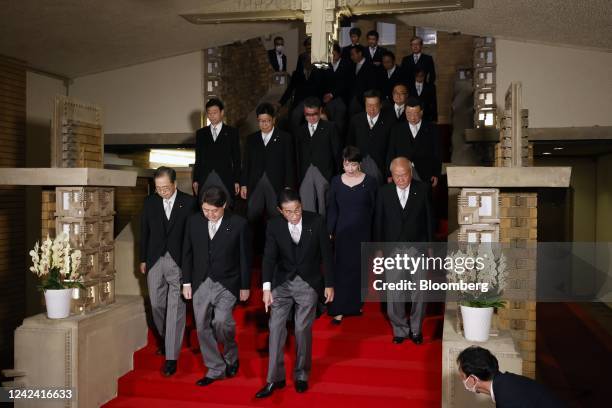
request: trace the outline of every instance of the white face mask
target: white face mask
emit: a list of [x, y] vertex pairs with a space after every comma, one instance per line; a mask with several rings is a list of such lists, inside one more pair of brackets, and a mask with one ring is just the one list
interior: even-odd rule
[[468, 387], [467, 382], [472, 375], [469, 375], [463, 382], [464, 386], [467, 391], [475, 393], [477, 392], [476, 389], [479, 380], [477, 377], [473, 376], [475, 379], [476, 380], [473, 387]]
[[284, 47], [283, 45], [276, 45], [275, 48], [276, 51], [280, 53], [281, 52], [283, 51]]

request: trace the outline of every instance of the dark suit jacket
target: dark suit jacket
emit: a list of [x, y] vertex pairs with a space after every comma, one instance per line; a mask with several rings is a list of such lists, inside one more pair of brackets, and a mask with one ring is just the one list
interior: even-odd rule
[[374, 55], [374, 57], [371, 56], [369, 46], [364, 46], [366, 47], [363, 47], [365, 59], [372, 63], [379, 63], [379, 66], [382, 62], [382, 58], [383, 54], [387, 51], [385, 47], [378, 46]]
[[370, 130], [366, 112], [359, 113], [353, 116], [350, 121], [347, 139], [347, 145], [357, 146], [364, 158], [369, 155], [376, 163], [384, 178], [388, 173], [386, 162], [386, 156], [388, 148], [388, 143], [391, 130], [396, 122], [381, 111], [377, 121], [372, 129]]
[[406, 122], [407, 120], [405, 113], [405, 107], [399, 119], [395, 110], [395, 105], [392, 100], [387, 102], [383, 103], [382, 112], [386, 117], [393, 121], [394, 125], [400, 123]]
[[248, 136], [246, 143], [241, 181], [241, 186], [247, 186], [249, 194], [253, 192], [257, 184], [265, 172], [269, 180], [277, 194], [285, 187], [295, 187], [295, 155], [294, 146], [291, 135], [275, 127], [271, 138], [267, 145], [264, 145], [260, 130]]
[[183, 247], [182, 278], [183, 283], [191, 283], [193, 294], [201, 284], [208, 277], [221, 284], [239, 299], [239, 289], [250, 289], [250, 245], [248, 241], [247, 222], [244, 218], [226, 211], [219, 227], [212, 240], [209, 239], [208, 221], [201, 212], [193, 214], [187, 221]]
[[365, 48], [361, 44], [357, 44], [354, 46], [350, 44], [342, 48], [341, 54], [341, 58], [345, 59], [347, 61], [351, 61], [350, 56], [351, 58], [351, 50], [356, 47], [358, 47], [362, 49], [365, 57], [365, 52], [366, 52]]
[[359, 71], [355, 76], [356, 64], [352, 64], [351, 71], [352, 75], [351, 94], [352, 97], [356, 97], [358, 102], [363, 106], [364, 104], [363, 96], [366, 91], [373, 89], [380, 89], [378, 82], [380, 75], [379, 70], [366, 59], [366, 60]]
[[407, 82], [403, 75], [401, 67], [397, 66], [390, 78], [388, 76], [387, 71], [383, 69], [379, 71], [379, 79], [380, 89], [382, 97], [382, 101], [389, 101], [393, 104], [392, 93], [394, 86], [400, 83], [404, 83], [407, 84]]
[[439, 144], [437, 126], [429, 122], [422, 121], [419, 131], [415, 139], [413, 136], [407, 121], [397, 125], [392, 129], [389, 144], [387, 156], [387, 165], [395, 158], [402, 156], [410, 159], [413, 163], [421, 180], [429, 183], [432, 176], [439, 177], [441, 172], [441, 161], [439, 151]]
[[374, 221], [374, 242], [432, 242], [432, 228], [430, 203], [428, 187], [424, 183], [412, 180], [406, 205], [402, 210], [395, 183], [390, 183], [380, 187], [377, 198]]
[[340, 167], [340, 143], [336, 128], [334, 124], [325, 120], [320, 120], [313, 136], [311, 138], [308, 123], [301, 125], [297, 130], [295, 135], [296, 142], [298, 180], [300, 184], [304, 178], [310, 164], [314, 165], [328, 181], [337, 173]]
[[336, 71], [331, 67], [325, 71], [326, 76], [325, 89], [323, 94], [330, 93], [332, 94], [334, 98], [342, 98], [347, 106], [349, 102], [350, 86], [353, 77], [351, 69], [353, 65], [350, 61], [342, 58]]
[[493, 391], [495, 398], [497, 408], [550, 408], [565, 407], [566, 405], [560, 401], [554, 396], [543, 386], [532, 380], [522, 376], [506, 372], [497, 374], [493, 379]]
[[403, 58], [402, 61], [401, 66], [409, 83], [414, 82], [415, 73], [415, 69], [417, 65], [423, 67], [426, 73], [426, 82], [431, 83], [435, 83], [436, 75], [434, 62], [432, 56], [422, 53], [421, 54], [418, 61], [415, 66], [413, 53]]
[[196, 133], [196, 159], [193, 172], [193, 181], [197, 181], [201, 187], [210, 173], [213, 169], [219, 175], [228, 191], [233, 195], [234, 189], [234, 184], [239, 182], [241, 170], [241, 160], [240, 143], [238, 129], [227, 125], [223, 124], [221, 131], [217, 138], [216, 142], [213, 140], [211, 131], [209, 126], [199, 129]]
[[321, 99], [327, 82], [326, 74], [323, 70], [313, 67], [310, 74], [307, 79], [303, 69], [298, 71], [294, 71], [292, 75], [289, 83], [279, 102], [283, 106], [293, 95], [293, 103], [292, 108], [308, 97], [314, 96]]
[[[271, 49], [267, 51], [267, 53], [269, 61], [275, 72], [279, 72], [280, 70], [276, 54], [278, 54], [277, 53], [275, 49]], [[282, 54], [282, 57], [283, 71], [288, 71], [287, 64], [287, 58], [285, 54]]]
[[197, 207], [196, 199], [192, 196], [177, 190], [177, 194], [169, 221], [165, 215], [162, 198], [156, 194], [151, 195], [145, 198], [141, 218], [140, 255], [140, 262], [146, 262], [147, 266], [147, 270], [150, 270], [160, 257], [169, 252], [176, 264], [180, 267], [182, 260], [182, 247], [186, 220], [195, 212]]
[[437, 122], [438, 117], [437, 106], [437, 101], [436, 88], [434, 84], [428, 83], [424, 83], [421, 95], [418, 95], [415, 82], [412, 82], [409, 88], [410, 95], [416, 97], [421, 101], [423, 110], [423, 119], [430, 122]]
[[[299, 276], [321, 295], [324, 287], [334, 287], [333, 261], [331, 244], [324, 219], [320, 215], [310, 212], [304, 211], [302, 215], [302, 231], [299, 244], [295, 245], [290, 234], [287, 221], [282, 217], [277, 217], [269, 220], [266, 231], [266, 241], [262, 264], [262, 282], [271, 282], [272, 289], [278, 286], [287, 280]], [[323, 274], [320, 272], [323, 267]]]

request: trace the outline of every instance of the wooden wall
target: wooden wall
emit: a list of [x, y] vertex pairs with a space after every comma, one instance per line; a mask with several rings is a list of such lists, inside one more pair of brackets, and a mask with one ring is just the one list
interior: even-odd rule
[[[12, 367], [13, 331], [21, 323], [25, 313], [25, 282], [26, 272], [25, 223], [25, 187], [0, 186], [0, 367]], [[25, 163], [26, 84], [26, 69], [22, 62], [0, 56], [0, 167], [24, 167]]]

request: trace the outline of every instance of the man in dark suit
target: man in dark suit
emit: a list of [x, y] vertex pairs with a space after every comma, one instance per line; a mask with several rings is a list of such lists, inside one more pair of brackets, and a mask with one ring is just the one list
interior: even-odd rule
[[293, 101], [290, 108], [290, 120], [292, 132], [297, 127], [303, 123], [303, 103], [306, 98], [311, 97], [315, 97], [320, 99], [323, 95], [327, 79], [325, 71], [314, 66], [311, 62], [309, 54], [303, 63], [303, 69], [300, 71], [294, 71], [292, 75], [288, 86], [278, 102], [281, 106], [285, 105], [290, 98], [293, 97]]
[[230, 206], [233, 201], [232, 197], [239, 194], [239, 181], [241, 169], [241, 158], [239, 134], [238, 129], [227, 125], [223, 124], [224, 108], [223, 102], [215, 97], [206, 102], [206, 113], [211, 125], [199, 129], [196, 133], [196, 159], [193, 171], [193, 188], [197, 195], [199, 189], [205, 189], [212, 184], [224, 187]]
[[351, 52], [353, 48], [358, 48], [362, 49], [364, 47], [360, 43], [360, 38], [362, 33], [359, 27], [352, 27], [349, 31], [350, 42], [352, 43], [342, 48], [342, 58], [346, 60], [351, 60]]
[[[183, 248], [183, 266], [182, 273], [184, 299], [193, 299], [194, 314], [200, 348], [204, 362], [208, 370], [205, 376], [195, 383], [199, 386], [208, 386], [217, 380], [236, 376], [239, 367], [238, 349], [235, 337], [235, 322], [232, 315], [233, 308], [238, 299], [245, 302], [249, 297], [250, 281], [250, 247], [247, 236], [247, 222], [244, 218], [226, 211], [226, 195], [221, 187], [211, 186], [201, 192], [200, 196], [201, 212], [192, 215], [187, 222]], [[223, 345], [223, 355], [219, 352], [217, 341]]]
[[379, 185], [385, 183], [388, 172], [386, 169], [386, 155], [388, 148], [389, 137], [392, 127], [395, 123], [394, 118], [381, 114], [381, 100], [380, 93], [376, 90], [369, 90], [364, 95], [366, 112], [359, 113], [351, 118], [347, 140], [347, 145], [357, 146], [362, 155], [363, 159], [361, 163], [361, 169], [366, 173], [378, 181]]
[[303, 44], [304, 48], [304, 52], [298, 55], [295, 72], [296, 71], [302, 71], [304, 68], [304, 64], [306, 60], [310, 60], [311, 56], [311, 37], [309, 36], [304, 39]]
[[[414, 244], [431, 242], [432, 236], [432, 230], [429, 188], [423, 183], [412, 179], [412, 165], [409, 160], [403, 157], [398, 157], [391, 162], [390, 169], [393, 183], [386, 184], [380, 189], [377, 197], [374, 222], [374, 241], [398, 243], [399, 247], [383, 255], [390, 257], [407, 255], [414, 258], [420, 257], [423, 253], [422, 248], [417, 248]], [[393, 329], [393, 343], [400, 344], [407, 338], [416, 344], [421, 344], [423, 340], [421, 330], [425, 309], [424, 292], [416, 290], [410, 291], [410, 300], [412, 304], [409, 320], [406, 315], [406, 308], [407, 296], [402, 292], [387, 289], [387, 313]], [[425, 276], [425, 270], [420, 268], [415, 271], [408, 271], [392, 269], [385, 270], [385, 278], [387, 282], [398, 283], [406, 279], [416, 283]]]
[[382, 55], [382, 66], [383, 68], [380, 72], [381, 79], [379, 80], [381, 95], [382, 93], [382, 102], [385, 103], [392, 101], [392, 92], [395, 85], [406, 82], [402, 76], [403, 72], [395, 63], [395, 55], [390, 51], [385, 51]]
[[340, 167], [340, 144], [336, 128], [332, 123], [321, 119], [321, 102], [316, 98], [307, 98], [304, 102], [304, 116], [307, 122], [295, 131], [299, 191], [305, 210], [325, 215], [329, 185], [331, 179], [338, 171]]
[[351, 89], [351, 95], [349, 109], [349, 115], [351, 116], [364, 110], [364, 101], [363, 96], [366, 91], [372, 89], [379, 89], [378, 81], [379, 77], [379, 72], [376, 67], [366, 60], [363, 54], [363, 49], [355, 47], [351, 51], [351, 59], [353, 63], [353, 67]]
[[433, 59], [430, 55], [422, 53], [423, 42], [422, 38], [416, 36], [412, 38], [411, 43], [412, 54], [405, 57], [402, 60], [401, 66], [405, 76], [410, 83], [414, 82], [416, 67], [420, 66], [424, 68], [426, 73], [426, 82], [434, 84], [436, 77], [435, 67]]
[[273, 106], [268, 103], [262, 103], [256, 109], [257, 118], [260, 130], [248, 136], [245, 147], [243, 168], [241, 180], [241, 197], [247, 201], [247, 217], [250, 222], [257, 220], [265, 213], [270, 217], [276, 216], [277, 195], [284, 187], [294, 187], [295, 181], [295, 153], [291, 135], [275, 127], [274, 116], [275, 112]]
[[498, 360], [489, 350], [476, 346], [471, 346], [462, 351], [457, 358], [458, 371], [465, 388], [471, 392], [489, 395], [498, 408], [564, 408], [566, 404], [557, 399], [547, 388], [528, 378], [508, 372], [500, 373]]
[[269, 61], [271, 65], [275, 72], [283, 72], [287, 71], [287, 56], [283, 53], [284, 47], [284, 41], [283, 37], [278, 36], [274, 38], [274, 48], [267, 51]]
[[387, 52], [386, 48], [378, 46], [379, 38], [379, 34], [376, 30], [371, 30], [366, 34], [368, 46], [366, 50], [365, 55], [366, 59], [376, 67], [381, 67], [382, 63], [382, 58], [385, 52]]
[[410, 84], [409, 94], [420, 100], [423, 111], [423, 120], [430, 122], [437, 122], [438, 117], [437, 106], [437, 97], [435, 84], [425, 82], [426, 73], [424, 68], [420, 66], [416, 68], [415, 75], [415, 81]]
[[423, 112], [418, 99], [410, 97], [407, 102], [405, 111], [407, 122], [401, 123], [394, 127], [391, 132], [387, 157], [387, 162], [390, 163], [394, 158], [402, 156], [410, 159], [414, 166], [413, 177], [418, 180], [435, 187], [441, 172], [441, 161], [439, 153], [439, 147], [438, 134], [436, 125], [422, 120]]
[[284, 347], [287, 334], [286, 324], [291, 311], [295, 309], [294, 315], [296, 346], [296, 360], [294, 372], [295, 388], [300, 394], [307, 390], [312, 358], [312, 325], [315, 317], [318, 300], [324, 294], [325, 303], [331, 303], [334, 297], [333, 280], [333, 262], [331, 244], [323, 217], [303, 210], [298, 195], [294, 190], [286, 189], [279, 195], [279, 210], [283, 216], [269, 220], [264, 255], [262, 264], [263, 300], [266, 312], [270, 309], [269, 330], [269, 362], [266, 386], [256, 393], [256, 398], [269, 397], [276, 389], [285, 387]]
[[327, 115], [329, 120], [335, 123], [341, 139], [345, 133], [346, 117], [350, 91], [349, 86], [351, 75], [351, 63], [350, 59], [345, 59], [341, 57], [341, 50], [339, 44], [334, 42], [332, 50], [332, 63], [330, 68], [325, 71], [326, 75], [325, 89], [323, 96], [323, 101]]
[[398, 83], [393, 87], [392, 94], [392, 100], [385, 104], [383, 102], [383, 113], [394, 120], [394, 125], [400, 123], [406, 122], [407, 120], [405, 113], [406, 106], [406, 102], [408, 98], [408, 89], [406, 85], [402, 83]]
[[185, 328], [185, 303], [180, 295], [181, 291], [180, 285], [183, 237], [186, 221], [196, 209], [196, 200], [191, 196], [176, 189], [176, 170], [166, 167], [160, 167], [155, 171], [154, 178], [156, 193], [145, 198], [141, 218], [140, 255], [140, 272], [146, 274], [149, 296], [151, 302], [152, 316], [158, 335], [162, 338], [163, 344], [157, 352], [166, 355], [166, 360], [161, 372], [166, 376], [172, 376], [176, 371], [178, 358]]

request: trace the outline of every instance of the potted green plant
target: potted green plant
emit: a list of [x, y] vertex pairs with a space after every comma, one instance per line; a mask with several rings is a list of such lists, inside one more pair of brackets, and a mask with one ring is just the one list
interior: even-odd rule
[[40, 281], [38, 289], [44, 292], [47, 314], [48, 318], [55, 319], [69, 317], [71, 296], [73, 289], [83, 287], [80, 281], [79, 269], [81, 261], [81, 251], [73, 249], [70, 245], [68, 234], [61, 233], [52, 241], [49, 236], [40, 244], [36, 242], [35, 246], [29, 253], [32, 259], [32, 265], [29, 270], [37, 275]]
[[[458, 265], [461, 258], [464, 265], [466, 259], [480, 260], [459, 269], [455, 268], [447, 272], [448, 283], [458, 283], [472, 284], [471, 288], [459, 289], [460, 308], [463, 324], [464, 336], [468, 341], [483, 342], [488, 340], [490, 331], [492, 316], [495, 308], [505, 308], [505, 301], [501, 300], [501, 295], [505, 287], [507, 274], [506, 269], [506, 259], [503, 252], [496, 256], [489, 245], [480, 245], [476, 251], [469, 245], [465, 252], [457, 251], [450, 256], [455, 260], [454, 265]], [[487, 291], [482, 289], [486, 285]]]

